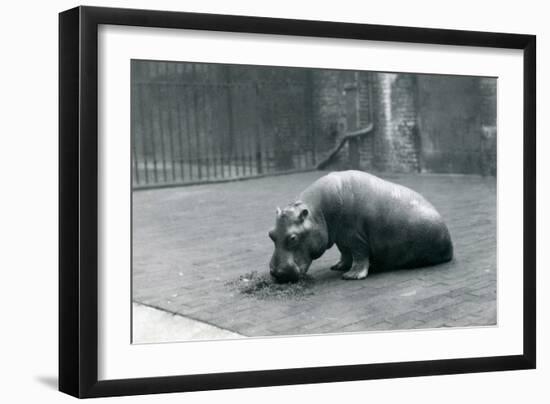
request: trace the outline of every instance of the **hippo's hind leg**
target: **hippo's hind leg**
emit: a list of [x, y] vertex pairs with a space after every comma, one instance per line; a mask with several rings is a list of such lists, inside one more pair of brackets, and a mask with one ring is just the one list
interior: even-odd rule
[[339, 252], [340, 250], [341, 256], [340, 261], [331, 267], [330, 269], [334, 271], [346, 272], [347, 271], [351, 268], [353, 263], [353, 259], [351, 251], [348, 248], [337, 245]]
[[370, 263], [368, 255], [358, 254], [353, 254], [353, 264], [350, 270], [342, 274], [342, 278], [346, 280], [356, 280], [365, 279], [368, 274]]

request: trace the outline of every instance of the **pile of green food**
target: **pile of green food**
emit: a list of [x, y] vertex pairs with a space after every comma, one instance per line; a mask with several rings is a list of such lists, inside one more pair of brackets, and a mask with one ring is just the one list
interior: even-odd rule
[[243, 295], [252, 296], [261, 299], [268, 299], [287, 298], [298, 299], [313, 295], [312, 287], [314, 283], [314, 279], [306, 275], [300, 278], [297, 282], [280, 284], [274, 281], [268, 273], [261, 274], [256, 271], [242, 275], [236, 280], [229, 283], [234, 287]]

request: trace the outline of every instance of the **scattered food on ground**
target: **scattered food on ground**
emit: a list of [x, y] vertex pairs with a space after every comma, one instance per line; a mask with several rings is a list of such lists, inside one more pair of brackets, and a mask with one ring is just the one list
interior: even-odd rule
[[242, 275], [237, 279], [227, 284], [236, 288], [241, 294], [262, 299], [276, 299], [285, 298], [298, 299], [313, 295], [314, 293], [311, 289], [314, 283], [314, 279], [307, 275], [302, 276], [297, 282], [280, 284], [275, 282], [269, 274], [260, 274], [257, 270], [252, 272]]

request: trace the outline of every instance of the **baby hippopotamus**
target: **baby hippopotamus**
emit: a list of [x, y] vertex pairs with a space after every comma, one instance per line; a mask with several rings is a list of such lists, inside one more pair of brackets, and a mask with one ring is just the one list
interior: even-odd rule
[[297, 281], [301, 275], [306, 273], [312, 262], [335, 244], [341, 253], [341, 259], [330, 269], [343, 272], [342, 279], [357, 280], [366, 278], [370, 268], [385, 269], [412, 268], [439, 264], [451, 260], [453, 256], [453, 247], [448, 229], [440, 215], [428, 201], [415, 191], [364, 172], [352, 171], [333, 172], [320, 178], [302, 192], [296, 201], [283, 209], [277, 208], [275, 228], [268, 233], [276, 246], [270, 262], [270, 274], [279, 282]]

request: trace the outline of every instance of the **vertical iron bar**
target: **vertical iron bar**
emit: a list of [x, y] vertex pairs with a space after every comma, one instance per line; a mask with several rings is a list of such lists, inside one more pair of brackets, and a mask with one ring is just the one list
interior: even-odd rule
[[149, 126], [151, 130], [150, 129], [150, 134], [151, 146], [153, 155], [153, 159], [154, 181], [157, 185], [159, 181], [158, 175], [157, 162], [157, 157], [155, 137], [154, 112], [154, 107], [153, 93], [154, 83], [152, 82], [148, 84], [149, 93], [149, 97], [148, 101], [149, 101], [148, 109], [150, 118], [150, 122]]
[[306, 97], [307, 109], [306, 113], [308, 118], [308, 122], [311, 151], [312, 167], [315, 167], [316, 163], [316, 138], [314, 124], [314, 109], [313, 105], [314, 93], [314, 70], [308, 70], [306, 80]]
[[[248, 133], [245, 120], [243, 115], [244, 115], [243, 107], [245, 104], [246, 92], [244, 91], [246, 83], [241, 88], [241, 129], [240, 134], [242, 139], [241, 148], [241, 153], [242, 173], [244, 177], [246, 177], [247, 169], [248, 151], [247, 153], [248, 145]], [[245, 124], [243, 129], [243, 124]]]
[[198, 175], [198, 179], [201, 180], [202, 178], [201, 153], [201, 149], [200, 130], [198, 116], [199, 118], [198, 105], [198, 101], [197, 84], [198, 86], [196, 68], [195, 64], [192, 64], [192, 81], [193, 101], [194, 129], [196, 140], [196, 150], [195, 152], [197, 165]]
[[169, 141], [171, 170], [172, 180], [175, 181], [176, 177], [175, 160], [174, 151], [175, 153], [174, 146], [174, 141], [171, 121], [170, 120], [170, 103], [166, 103], [166, 108], [163, 112], [163, 119], [165, 131], [164, 132], [168, 134]]
[[211, 139], [207, 116], [208, 116], [207, 106], [207, 102], [208, 86], [205, 82], [201, 87], [202, 99], [201, 115], [202, 123], [204, 130], [203, 132], [205, 136], [204, 142], [205, 148], [205, 155], [206, 177], [208, 179], [210, 179], [210, 137]]
[[212, 137], [212, 148], [213, 160], [214, 178], [218, 178], [218, 168], [219, 158], [218, 147], [219, 143], [218, 136], [218, 116], [217, 111], [218, 107], [217, 102], [217, 88], [216, 84], [212, 84], [210, 88], [211, 98], [211, 121], [213, 126]]
[[[218, 144], [218, 148], [219, 158], [221, 173], [221, 179], [225, 178], [225, 151], [224, 147], [225, 137], [225, 133], [223, 129], [223, 125], [220, 125], [219, 132], [218, 131], [220, 138]], [[223, 88], [223, 84], [217, 87], [216, 100], [221, 100], [221, 95]], [[222, 107], [218, 101], [218, 107], [221, 113]], [[222, 122], [220, 118], [217, 122]], [[217, 115], [221, 118], [222, 114]]]
[[137, 120], [136, 105], [136, 91], [135, 93], [136, 86], [135, 82], [132, 86], [132, 97], [131, 95], [132, 100], [131, 111], [132, 116], [131, 125], [131, 129], [132, 137], [131, 135], [132, 151], [132, 156], [135, 173], [135, 181], [135, 185], [140, 185], [140, 180], [138, 164], [138, 157], [136, 148], [137, 138], [137, 125], [136, 118]]
[[248, 82], [245, 88], [246, 110], [247, 121], [246, 130], [246, 140], [245, 146], [246, 146], [245, 150], [247, 155], [245, 161], [248, 165], [248, 175], [250, 176], [252, 173], [252, 150], [253, 148], [251, 136], [251, 129], [250, 121], [251, 109], [250, 104], [251, 98], [250, 91], [253, 87], [253, 82]]
[[[272, 144], [274, 134], [273, 129], [273, 125], [272, 121], [267, 129], [265, 124], [264, 126], [264, 171], [268, 173], [270, 172], [270, 151], [273, 147]], [[272, 116], [272, 105], [271, 87], [269, 82], [263, 83], [262, 101], [262, 105], [267, 116]]]
[[137, 85], [136, 80], [136, 63], [134, 60], [131, 64], [131, 138], [132, 158], [135, 171], [134, 176], [134, 180], [132, 181], [132, 185], [139, 185], [140, 181], [138, 162], [137, 145], [136, 147], [137, 139], [137, 98], [136, 89]]
[[254, 95], [254, 115], [256, 142], [255, 141], [256, 157], [255, 155], [256, 163], [256, 174], [263, 174], [262, 159], [262, 144], [260, 124], [260, 118], [261, 120], [260, 111], [261, 111], [258, 105], [259, 103], [259, 84], [257, 80], [253, 88]]
[[174, 108], [175, 108], [174, 112], [176, 123], [175, 127], [178, 134], [179, 157], [180, 173], [181, 181], [183, 182], [185, 178], [184, 164], [183, 151], [184, 153], [183, 147], [181, 117], [181, 102], [180, 97], [181, 89], [180, 85], [179, 87], [173, 86], [173, 90]]
[[257, 165], [257, 160], [256, 162], [258, 151], [257, 145], [258, 139], [257, 118], [256, 101], [257, 101], [256, 97], [257, 75], [252, 83], [251, 83], [249, 92], [251, 93], [250, 97], [249, 97], [252, 103], [250, 110], [252, 114], [251, 117], [252, 121], [250, 123], [250, 133], [249, 137], [250, 141], [250, 167], [252, 175], [258, 174]]
[[[235, 173], [236, 177], [240, 177], [241, 161], [241, 136], [236, 136], [233, 138], [235, 153], [234, 162], [235, 160]], [[237, 99], [236, 105], [240, 105], [238, 97], [240, 96], [239, 85], [240, 84], [236, 83], [234, 85], [237, 91], [232, 93], [236, 96], [232, 100]], [[233, 130], [241, 133], [238, 127], [238, 122], [233, 121]], [[234, 112], [232, 107], [232, 114]]]
[[209, 167], [207, 171], [207, 177], [210, 178], [211, 171], [210, 168], [212, 168], [214, 178], [216, 177], [215, 158], [212, 150], [214, 133], [213, 126], [213, 116], [212, 112], [213, 104], [211, 93], [211, 83], [206, 83], [204, 87], [204, 110], [205, 126], [207, 125], [208, 129], [206, 133], [207, 133], [207, 166]]
[[147, 142], [146, 143], [148, 132], [147, 134], [146, 120], [144, 110], [144, 99], [145, 95], [144, 88], [144, 84], [142, 83], [136, 87], [136, 92], [139, 88], [137, 107], [139, 108], [138, 113], [139, 117], [141, 121], [141, 136], [142, 152], [144, 168], [144, 174], [145, 184], [149, 183], [148, 163]]
[[144, 115], [143, 100], [144, 94], [143, 87], [143, 83], [136, 86], [137, 98], [137, 103], [136, 108], [138, 108], [137, 113], [140, 121], [141, 135], [141, 149], [143, 160], [143, 166], [144, 170], [143, 175], [143, 179], [145, 180], [145, 184], [149, 184], [149, 169], [147, 166], [148, 161], [147, 156], [147, 129], [145, 125], [146, 120]]
[[[246, 121], [246, 117], [241, 113], [241, 125], [244, 124], [244, 128], [242, 128], [241, 132], [241, 136], [243, 141], [241, 144], [242, 148], [241, 152], [243, 168], [243, 176], [246, 177], [246, 173], [247, 167], [249, 142], [248, 141], [248, 126]], [[247, 87], [248, 83], [243, 83], [241, 90], [241, 98], [242, 96], [241, 105], [246, 104], [246, 98], [248, 98], [248, 95], [245, 90]], [[249, 173], [250, 175], [250, 167], [248, 167]]]
[[192, 151], [191, 132], [190, 123], [191, 117], [189, 105], [190, 105], [189, 99], [190, 97], [189, 90], [189, 86], [185, 84], [183, 93], [184, 99], [184, 104], [186, 133], [187, 147], [187, 155], [189, 167], [189, 180], [192, 181], [193, 179], [193, 166]]
[[229, 176], [232, 176], [233, 155], [234, 139], [234, 132], [233, 109], [231, 71], [229, 65], [223, 65], [224, 71], [225, 80], [227, 84], [226, 91], [226, 104], [227, 108], [228, 128], [228, 148], [227, 152], [229, 165]]
[[155, 84], [155, 90], [156, 96], [154, 102], [154, 109], [156, 112], [157, 119], [156, 121], [158, 130], [156, 134], [160, 137], [161, 155], [162, 161], [163, 177], [165, 184], [167, 181], [168, 176], [167, 171], [166, 149], [165, 144], [163, 124], [162, 113], [162, 109], [160, 105], [162, 98], [162, 89], [161, 85], [159, 78], [162, 79], [161, 74], [161, 70], [164, 70], [163, 62], [155, 62], [157, 77], [157, 81]]
[[212, 124], [214, 128], [213, 132], [212, 141], [212, 151], [214, 158], [214, 177], [217, 178], [221, 177], [220, 169], [219, 164], [220, 166], [220, 138], [220, 124], [219, 115], [218, 88], [219, 84], [217, 80], [216, 83], [213, 83], [211, 88], [212, 98]]
[[162, 109], [160, 105], [159, 105], [162, 92], [159, 83], [156, 86], [157, 95], [155, 105], [155, 109], [157, 113], [157, 119], [158, 136], [160, 137], [161, 153], [163, 174], [163, 178], [165, 183], [167, 182], [167, 178], [168, 176], [167, 171], [166, 149], [165, 144], [163, 124], [162, 113]]
[[173, 89], [175, 84], [175, 63], [168, 63], [166, 68], [167, 74], [167, 81], [165, 91], [165, 97], [164, 97], [166, 108], [166, 128], [170, 141], [170, 154], [172, 167], [171, 169], [173, 182], [176, 182], [176, 154], [175, 145], [176, 143], [174, 126], [173, 121], [173, 110], [175, 102]]

